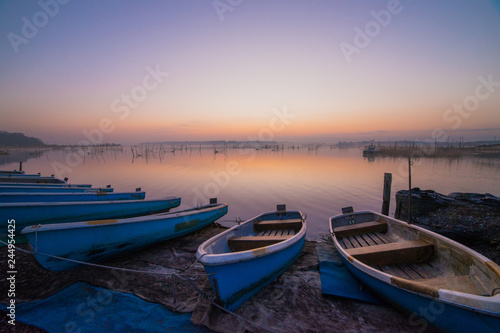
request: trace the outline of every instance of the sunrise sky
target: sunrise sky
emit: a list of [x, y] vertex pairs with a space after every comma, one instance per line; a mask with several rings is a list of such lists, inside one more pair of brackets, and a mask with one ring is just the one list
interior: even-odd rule
[[500, 1], [430, 0], [409, 1], [301, 0], [130, 1], [73, 1], [63, 0], [17, 1], [0, 1], [0, 130], [40, 137], [45, 143], [74, 144], [91, 137], [102, 142], [133, 143], [151, 141], [270, 139], [292, 141], [384, 140], [465, 138], [471, 140], [500, 138]]

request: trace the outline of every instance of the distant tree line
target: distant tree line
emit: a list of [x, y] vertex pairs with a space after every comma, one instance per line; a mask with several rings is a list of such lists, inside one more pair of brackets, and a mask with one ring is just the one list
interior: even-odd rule
[[29, 137], [21, 133], [11, 133], [4, 131], [0, 131], [0, 146], [7, 147], [26, 147], [45, 146], [42, 140], [34, 137]]

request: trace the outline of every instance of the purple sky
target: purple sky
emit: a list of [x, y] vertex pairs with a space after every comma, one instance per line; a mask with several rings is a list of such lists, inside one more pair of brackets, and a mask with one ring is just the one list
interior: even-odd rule
[[382, 139], [491, 139], [500, 135], [500, 1], [271, 1], [267, 0], [175, 1], [70, 1], [43, 0], [39, 1], [0, 1], [0, 129], [39, 137], [47, 143], [77, 143], [82, 141], [134, 143], [148, 141], [201, 140], [247, 140], [253, 138], [304, 141], [324, 141]]

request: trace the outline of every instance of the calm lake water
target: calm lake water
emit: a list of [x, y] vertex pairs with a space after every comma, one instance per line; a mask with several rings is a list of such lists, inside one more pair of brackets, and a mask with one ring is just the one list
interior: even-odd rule
[[[342, 207], [353, 206], [355, 210], [381, 210], [384, 173], [393, 173], [390, 214], [395, 213], [395, 191], [408, 188], [408, 160], [404, 158], [363, 158], [361, 149], [354, 148], [344, 149], [325, 147], [317, 149], [287, 149], [278, 151], [247, 149], [221, 149], [216, 155], [213, 148], [174, 150], [170, 147], [141, 147], [87, 151], [84, 158], [79, 159], [76, 150], [48, 150], [34, 156], [18, 150], [8, 157], [0, 156], [0, 169], [19, 169], [19, 161], [24, 160], [23, 169], [28, 173], [54, 174], [69, 178], [70, 183], [89, 183], [98, 188], [110, 184], [117, 191], [132, 191], [139, 187], [146, 192], [146, 198], [151, 199], [169, 196], [180, 196], [183, 204], [175, 210], [183, 209], [207, 202], [209, 197], [217, 197], [219, 201], [229, 203], [229, 213], [221, 220], [224, 225], [231, 226], [236, 219], [246, 220], [263, 212], [275, 210], [276, 204], [286, 204], [288, 210], [300, 210], [308, 216], [308, 239], [316, 239], [328, 232], [328, 218], [341, 212]], [[412, 168], [412, 186], [433, 190], [445, 194], [452, 192], [474, 192], [500, 195], [500, 159], [464, 157], [459, 159], [425, 158], [414, 161]]]

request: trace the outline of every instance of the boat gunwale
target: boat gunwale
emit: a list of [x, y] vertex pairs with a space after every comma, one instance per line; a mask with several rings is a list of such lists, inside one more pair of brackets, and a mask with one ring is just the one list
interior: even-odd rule
[[[421, 292], [426, 289], [434, 289], [420, 282], [398, 277], [384, 272], [372, 267], [349, 255], [346, 251], [340, 244], [333, 231], [333, 220], [345, 217], [344, 213], [330, 217], [329, 222], [330, 232], [334, 244], [338, 251], [345, 261], [350, 263], [353, 267], [370, 276], [395, 288], [433, 300], [440, 301], [447, 304], [490, 315], [500, 318], [500, 312], [497, 311], [500, 307], [500, 293], [493, 296], [486, 296], [478, 295], [441, 288], [434, 288], [438, 296], [433, 296], [432, 293]], [[355, 212], [354, 215], [371, 214], [385, 218], [409, 228], [415, 229], [450, 245], [457, 247], [482, 262], [487, 266], [487, 262], [493, 263], [491, 260], [477, 252], [457, 242], [426, 229], [373, 211], [366, 210]], [[405, 288], [396, 282], [398, 280], [403, 280], [422, 287], [420, 292]], [[480, 303], [483, 307], [477, 307]]]
[[[170, 196], [159, 199], [148, 199], [126, 200], [120, 200], [98, 201], [80, 201], [58, 202], [32, 202], [24, 203], [20, 202], [10, 203], [0, 203], [0, 208], [18, 207], [47, 206], [60, 206], [79, 205], [77, 206], [86, 205], [105, 205], [118, 204], [143, 203], [148, 203], [165, 201], [181, 199], [175, 196]], [[115, 193], [114, 191], [110, 193]]]
[[[70, 229], [74, 229], [96, 227], [103, 227], [120, 224], [119, 225], [135, 223], [151, 222], [168, 218], [170, 219], [208, 212], [227, 207], [228, 203], [221, 203], [217, 204], [210, 204], [199, 207], [195, 207], [180, 211], [174, 212], [166, 212], [139, 216], [128, 218], [96, 220], [91, 220], [76, 222], [72, 222], [48, 224], [36, 225], [27, 226], [21, 230], [21, 234], [26, 234], [38, 232], [46, 232]], [[93, 223], [91, 222], [102, 221], [102, 223]]]
[[307, 222], [304, 214], [300, 211], [285, 211], [288, 213], [299, 213], [302, 221], [302, 226], [299, 232], [285, 240], [271, 245], [244, 251], [217, 253], [211, 253], [205, 250], [210, 244], [223, 239], [229, 234], [242, 227], [257, 220], [264, 215], [276, 214], [276, 211], [262, 213], [238, 225], [232, 227], [216, 235], [202, 243], [198, 248], [196, 255], [197, 260], [205, 266], [215, 266], [231, 264], [254, 259], [265, 256], [268, 256], [285, 250], [305, 238], [307, 230]]

